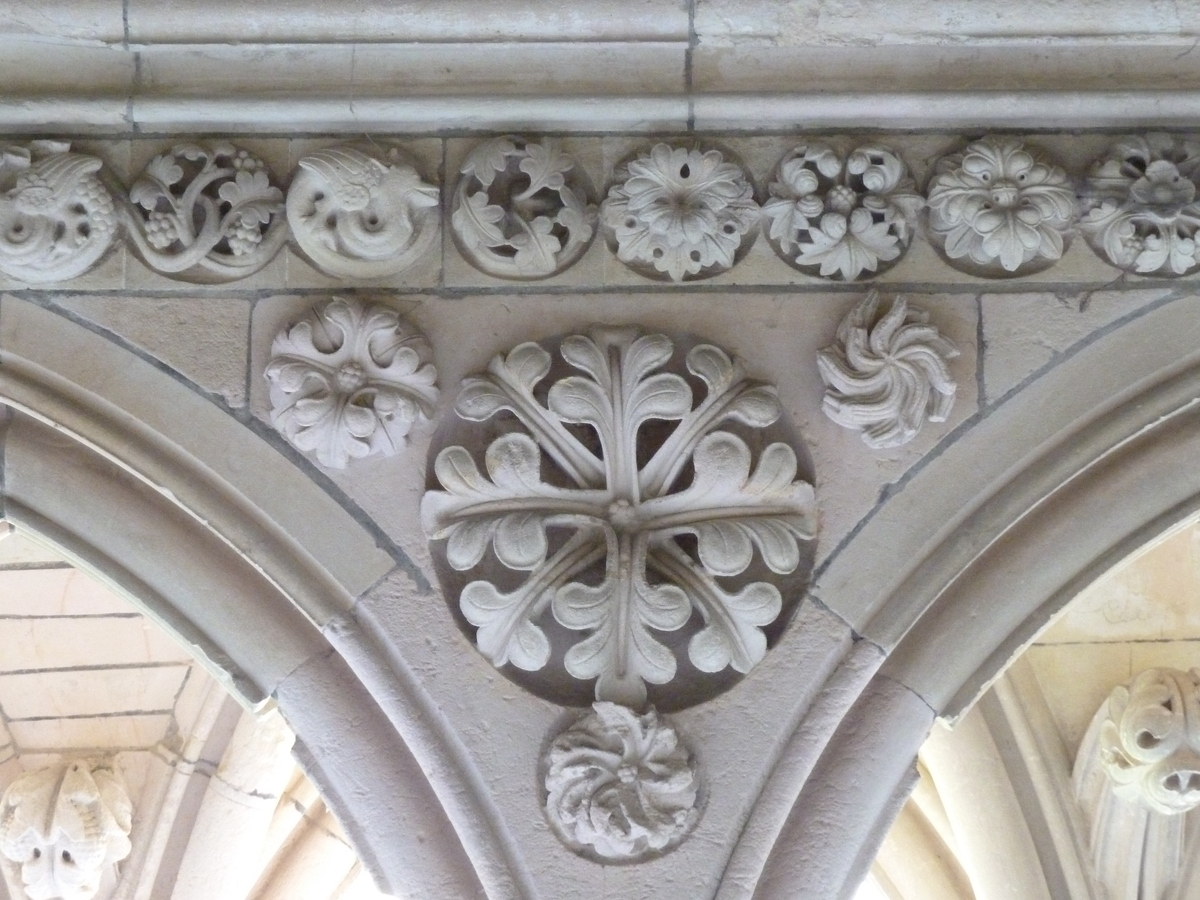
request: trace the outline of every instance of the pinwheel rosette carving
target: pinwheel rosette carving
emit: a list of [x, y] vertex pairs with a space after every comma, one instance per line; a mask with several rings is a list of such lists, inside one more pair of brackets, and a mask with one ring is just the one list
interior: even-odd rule
[[739, 164], [726, 161], [721, 152], [656, 144], [649, 153], [633, 159], [617, 172], [616, 180], [602, 206], [602, 217], [619, 260], [647, 277], [678, 281], [706, 278], [732, 268], [752, 245], [761, 213], [752, 184]]
[[74, 279], [91, 269], [110, 248], [118, 230], [113, 198], [98, 175], [103, 166], [100, 158], [69, 152], [70, 144], [52, 141], [33, 141], [26, 147], [0, 147], [0, 273], [33, 285]]
[[426, 183], [396, 147], [361, 149], [354, 146], [341, 146], [316, 150], [301, 159], [287, 196], [286, 215], [297, 245], [324, 273], [345, 278], [375, 279], [394, 275], [409, 268], [436, 245], [440, 231], [439, 192], [436, 186]]
[[1197, 185], [1200, 180], [1200, 143], [1163, 134], [1150, 134], [1144, 137], [1127, 137], [1116, 143], [1093, 167], [1081, 194], [1082, 212], [1080, 228], [1093, 249], [1119, 269], [1141, 274], [1171, 276], [1188, 274], [1200, 267], [1200, 242], [1196, 239], [1200, 226], [1200, 201], [1197, 197]]
[[[560, 698], [561, 672], [585, 682], [595, 679], [594, 698], [638, 707], [647, 700], [647, 685], [666, 685], [678, 676], [677, 653], [686, 653], [690, 675], [750, 671], [768, 649], [763, 629], [780, 618], [783, 602], [778, 586], [748, 573], [805, 576], [816, 519], [811, 485], [797, 478], [797, 456], [786, 442], [767, 443], [756, 456], [738, 428], [760, 446], [761, 430], [778, 420], [780, 408], [774, 388], [749, 380], [741, 364], [713, 345], [699, 344], [686, 353], [686, 369], [704, 388], [704, 398], [695, 404], [692, 385], [668, 368], [676, 354], [672, 339], [631, 329], [597, 329], [589, 335], [570, 335], [560, 343], [561, 365], [540, 345], [529, 342], [493, 359], [486, 373], [466, 380], [454, 408], [463, 419], [480, 423], [500, 414], [512, 429], [487, 443], [483, 472], [466, 446], [449, 446], [438, 453], [433, 468], [440, 487], [425, 494], [420, 512], [427, 535], [442, 542], [450, 570], [482, 574], [454, 593], [480, 650], [497, 666], [537, 673], [553, 663], [545, 681], [520, 682]], [[673, 692], [673, 700], [688, 694], [687, 687]]]
[[129, 191], [130, 204], [125, 210], [135, 248], [149, 267], [167, 276], [199, 282], [224, 282], [246, 277], [262, 269], [284, 245], [288, 231], [284, 211], [284, 197], [262, 160], [223, 141], [210, 147], [193, 144], [177, 144], [167, 153], [155, 157]]
[[451, 223], [457, 245], [469, 262], [488, 274], [507, 279], [540, 279], [559, 273], [580, 259], [594, 236], [597, 213], [586, 178], [558, 139], [544, 138], [536, 142], [511, 135], [490, 140], [473, 149], [463, 164], [453, 200]]
[[352, 460], [376, 454], [391, 455], [405, 447], [407, 435], [418, 420], [432, 417], [439, 395], [427, 341], [413, 325], [385, 306], [336, 298], [313, 309], [307, 317], [281, 331], [273, 341], [265, 375], [270, 384], [271, 422], [297, 449], [313, 453], [322, 465], [342, 469]]
[[1075, 229], [1077, 208], [1075, 191], [1063, 169], [1046, 161], [1015, 137], [986, 137], [969, 145], [965, 151], [940, 159], [928, 191], [928, 219], [932, 238], [940, 245], [950, 265], [972, 274], [1005, 277], [1029, 274], [1049, 267], [1061, 258]]
[[903, 445], [916, 437], [925, 421], [942, 422], [950, 416], [957, 388], [946, 361], [958, 356], [958, 350], [929, 323], [927, 313], [909, 307], [903, 298], [896, 298], [887, 313], [878, 317], [879, 295], [873, 291], [847, 315], [838, 328], [836, 342], [818, 353], [818, 366], [827, 389], [822, 404], [827, 416], [840, 425], [861, 432], [862, 439], [870, 448], [881, 449]]
[[888, 148], [870, 145], [860, 146], [844, 157], [827, 145], [815, 144], [796, 147], [778, 164], [763, 210], [768, 240], [780, 256], [796, 269], [830, 279], [852, 281], [885, 271], [903, 256], [912, 240], [917, 217], [924, 204], [902, 159]]
[[699, 779], [693, 758], [672, 727], [652, 710], [642, 715], [614, 703], [596, 702], [592, 710], [552, 741], [545, 759], [546, 815], [558, 837], [571, 849], [610, 862], [636, 862], [664, 852], [681, 843], [698, 820]]
[[1102, 763], [1118, 796], [1156, 812], [1171, 814], [1185, 813], [1200, 807], [1200, 668], [1189, 672], [1160, 668], [1143, 671], [1128, 684], [1116, 687], [1108, 700], [1108, 717], [1101, 726], [1099, 746]]

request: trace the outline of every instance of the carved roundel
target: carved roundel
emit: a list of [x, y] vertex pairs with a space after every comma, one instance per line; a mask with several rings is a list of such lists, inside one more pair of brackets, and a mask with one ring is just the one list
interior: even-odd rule
[[451, 418], [441, 427], [421, 513], [445, 595], [461, 625], [493, 664], [522, 686], [565, 706], [606, 700], [638, 708], [648, 701], [665, 711], [693, 705], [730, 686], [759, 662], [795, 610], [810, 572], [816, 515], [808, 457], [780, 421], [781, 407], [774, 387], [749, 379], [741, 362], [709, 344], [626, 328], [597, 328], [544, 344], [526, 343], [493, 358], [486, 371], [464, 381]]

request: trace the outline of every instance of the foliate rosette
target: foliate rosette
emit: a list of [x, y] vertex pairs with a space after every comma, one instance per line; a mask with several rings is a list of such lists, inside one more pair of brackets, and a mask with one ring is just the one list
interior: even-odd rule
[[883, 146], [863, 145], [844, 155], [823, 144], [797, 146], [781, 160], [770, 183], [768, 200], [763, 204], [764, 224], [770, 244], [781, 257], [798, 270], [836, 280], [853, 281], [886, 271], [903, 256], [911, 242], [919, 212], [924, 203], [901, 157]]
[[699, 816], [698, 803], [699, 781], [694, 760], [672, 727], [652, 709], [643, 716], [614, 703], [596, 702], [592, 710], [552, 741], [544, 762], [547, 817], [555, 833], [571, 850], [612, 862], [636, 862], [658, 855], [678, 845], [693, 828]]
[[721, 151], [692, 149], [657, 143], [648, 154], [637, 157], [619, 169], [602, 207], [602, 218], [619, 260], [647, 277], [680, 281], [706, 278], [732, 268], [751, 247], [762, 211], [755, 199], [753, 186], [741, 166], [726, 160]]
[[352, 460], [376, 454], [391, 455], [404, 447], [407, 435], [418, 420], [432, 417], [439, 395], [427, 340], [414, 326], [390, 308], [337, 297], [314, 308], [304, 319], [283, 329], [274, 339], [265, 375], [270, 384], [271, 422], [297, 449], [314, 454], [320, 463], [331, 468], [344, 468]]
[[103, 166], [100, 158], [69, 152], [70, 144], [51, 141], [35, 141], [24, 147], [0, 146], [0, 273], [23, 282], [38, 284], [63, 281], [82, 275], [94, 266], [111, 247], [118, 228], [113, 199], [98, 175]]
[[464, 161], [453, 200], [451, 222], [456, 243], [466, 259], [487, 274], [510, 279], [538, 279], [557, 274], [579, 260], [594, 236], [597, 213], [587, 180], [560, 140], [546, 137], [536, 142], [513, 136], [492, 139], [476, 147]]
[[1156, 812], [1171, 814], [1186, 813], [1200, 807], [1200, 668], [1185, 672], [1173, 669], [1158, 668], [1143, 671], [1128, 684], [1114, 689], [1108, 702], [1108, 717], [1101, 726], [1099, 748], [1101, 760], [1118, 796]]
[[847, 315], [838, 328], [836, 342], [818, 353], [818, 367], [827, 389], [822, 404], [827, 416], [840, 425], [861, 432], [862, 439], [870, 448], [881, 449], [903, 445], [916, 437], [925, 421], [942, 422], [948, 418], [958, 389], [946, 362], [959, 355], [956, 347], [928, 322], [928, 314], [909, 307], [903, 298], [896, 298], [885, 315], [879, 316], [879, 295], [873, 291]]
[[325, 273], [345, 278], [376, 279], [394, 275], [409, 268], [437, 245], [440, 232], [439, 190], [425, 181], [396, 147], [343, 145], [314, 151], [301, 159], [286, 200], [287, 219], [299, 248]]
[[222, 142], [209, 146], [188, 143], [175, 145], [170, 151], [155, 157], [131, 188], [126, 211], [135, 248], [149, 267], [165, 275], [195, 282], [226, 282], [246, 277], [262, 269], [284, 245], [288, 231], [284, 213], [284, 196], [261, 159], [228, 143]]
[[1128, 137], [1119, 141], [1093, 167], [1081, 194], [1082, 208], [1081, 229], [1092, 248], [1117, 268], [1141, 274], [1171, 276], [1188, 274], [1200, 268], [1200, 201], [1197, 197], [1197, 187], [1200, 182], [1200, 143], [1163, 134], [1151, 134], [1144, 137]]
[[1050, 163], [1015, 137], [986, 137], [969, 145], [965, 151], [940, 159], [928, 190], [928, 220], [932, 239], [941, 247], [950, 265], [972, 274], [995, 277], [1020, 276], [1048, 268], [1062, 257], [1075, 230], [1077, 207], [1075, 190], [1063, 169]]
[[[454, 409], [472, 422], [498, 421], [479, 431], [486, 445], [481, 468], [471, 448], [455, 444], [439, 451], [433, 466], [439, 488], [427, 491], [420, 508], [425, 531], [444, 553], [443, 586], [447, 598], [455, 597], [482, 653], [513, 678], [516, 670], [545, 675], [518, 681], [561, 702], [579, 702], [582, 691], [568, 689], [573, 677], [583, 689], [594, 680], [594, 698], [639, 707], [647, 698], [647, 685], [673, 685], [650, 699], [678, 708], [732, 682], [732, 674], [748, 672], [767, 652], [766, 626], [785, 622], [805, 584], [816, 520], [812, 485], [797, 477], [798, 461], [793, 448], [762, 433], [781, 416], [775, 388], [749, 379], [742, 364], [713, 345], [699, 344], [682, 353], [670, 337], [631, 329], [597, 328], [589, 334], [567, 336], [558, 344], [558, 357], [534, 342], [495, 357], [484, 374], [465, 380]], [[789, 597], [785, 606], [778, 584], [783, 581]], [[456, 425], [455, 438], [471, 430]]]

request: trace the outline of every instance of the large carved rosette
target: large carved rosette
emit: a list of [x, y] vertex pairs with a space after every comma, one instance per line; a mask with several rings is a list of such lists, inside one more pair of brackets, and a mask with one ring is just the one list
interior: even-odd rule
[[793, 610], [806, 580], [816, 523], [813, 492], [786, 432], [776, 424], [782, 412], [774, 388], [748, 378], [744, 365], [717, 347], [624, 327], [568, 336], [550, 348], [528, 342], [494, 358], [485, 372], [464, 381], [455, 406], [458, 416], [479, 427], [445, 426], [460, 443], [443, 446], [431, 466], [434, 479], [420, 506], [425, 531], [435, 542], [445, 592], [484, 655], [511, 678], [559, 703], [580, 704], [593, 698], [639, 707], [649, 699], [660, 707], [679, 708], [709, 697], [755, 666]]

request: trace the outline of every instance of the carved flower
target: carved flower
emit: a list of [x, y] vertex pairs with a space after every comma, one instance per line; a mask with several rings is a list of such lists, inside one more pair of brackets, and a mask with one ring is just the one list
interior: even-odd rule
[[403, 161], [396, 147], [384, 153], [345, 146], [318, 150], [302, 158], [287, 198], [287, 217], [298, 245], [322, 271], [335, 276], [366, 279], [390, 276], [407, 269], [435, 246], [440, 228], [438, 188], [424, 181], [413, 166]]
[[947, 367], [946, 361], [959, 355], [957, 349], [930, 324], [926, 313], [908, 307], [904, 298], [895, 298], [889, 311], [877, 320], [878, 294], [873, 291], [840, 323], [835, 344], [820, 351], [818, 365], [827, 390], [822, 404], [826, 415], [838, 424], [861, 432], [864, 443], [877, 450], [901, 445], [915, 439], [925, 419], [939, 423], [947, 419], [956, 395], [956, 384]]
[[1119, 796], [1154, 811], [1167, 814], [1186, 813], [1200, 806], [1200, 668], [1187, 673], [1172, 669], [1151, 669], [1141, 673], [1128, 685], [1115, 688], [1108, 701], [1108, 719], [1102, 724], [1099, 739], [1101, 760]]
[[314, 452], [319, 462], [332, 468], [344, 468], [350, 460], [376, 454], [391, 455], [405, 446], [406, 436], [418, 418], [430, 418], [437, 400], [436, 371], [427, 360], [430, 351], [421, 333], [391, 310], [381, 305], [367, 306], [359, 301], [336, 298], [314, 309], [305, 319], [283, 330], [272, 343], [272, 357], [265, 374], [271, 386], [272, 424], [299, 449]]
[[113, 198], [97, 175], [103, 164], [97, 158], [68, 152], [69, 144], [36, 140], [27, 147], [8, 147], [0, 153], [0, 272], [27, 283], [61, 282], [82, 275], [96, 264], [111, 246], [117, 229]]
[[1074, 224], [1076, 204], [1075, 194], [1064, 171], [1039, 159], [1016, 138], [988, 137], [971, 144], [964, 152], [940, 160], [928, 194], [930, 228], [952, 263], [958, 259], [994, 272], [997, 263], [1006, 274], [1022, 274], [1037, 269], [1060, 259]]
[[609, 861], [637, 861], [677, 845], [691, 830], [697, 819], [698, 778], [691, 755], [679, 741], [675, 731], [652, 710], [642, 716], [614, 703], [596, 702], [592, 711], [555, 739], [548, 751], [546, 813], [556, 833], [571, 849], [587, 851]]
[[762, 212], [769, 223], [768, 238], [779, 255], [800, 270], [847, 281], [857, 280], [864, 272], [878, 273], [900, 258], [911, 242], [916, 215], [923, 203], [901, 158], [884, 147], [865, 146], [855, 149], [844, 161], [832, 148], [818, 144], [797, 147], [782, 159]]
[[1197, 180], [1200, 176], [1200, 145], [1162, 134], [1125, 138], [1110, 149], [1108, 155], [1094, 165], [1081, 199], [1084, 212], [1080, 227], [1093, 248], [1118, 268], [1145, 274], [1168, 275], [1186, 274], [1200, 267], [1196, 233], [1200, 228], [1200, 203], [1196, 202]]
[[596, 207], [588, 201], [589, 187], [558, 139], [546, 138], [534, 143], [512, 135], [487, 141], [475, 149], [464, 162], [454, 199], [451, 222], [458, 244], [467, 260], [483, 271], [502, 278], [522, 279], [543, 278], [563, 271], [581, 257], [595, 233]]
[[[453, 445], [438, 453], [434, 470], [443, 489], [426, 492], [420, 512], [427, 535], [444, 540], [447, 562], [462, 572], [480, 565], [489, 546], [504, 568], [530, 574], [516, 589], [506, 590], [507, 576], [470, 582], [458, 598], [464, 616], [475, 627], [478, 646], [494, 663], [536, 672], [550, 662], [551, 644], [539, 621], [548, 610], [563, 628], [588, 634], [566, 652], [562, 665], [577, 680], [596, 679], [595, 698], [639, 706], [646, 698], [645, 682], [664, 685], [676, 676], [675, 656], [652, 633], [682, 630], [697, 612], [704, 623], [687, 644], [689, 659], [701, 672], [748, 671], [767, 651], [762, 628], [779, 617], [782, 595], [772, 583], [742, 580], [730, 588], [717, 580], [745, 574], [757, 548], [767, 569], [782, 575], [796, 570], [802, 559], [799, 544], [815, 535], [812, 486], [796, 478], [797, 459], [789, 445], [771, 442], [760, 451], [756, 466], [745, 439], [717, 427], [726, 421], [758, 429], [773, 423], [781, 412], [774, 388], [748, 380], [740, 364], [712, 345], [697, 345], [686, 356], [687, 369], [707, 386], [706, 397], [694, 407], [691, 386], [678, 375], [661, 371], [675, 351], [668, 337], [626, 329], [604, 329], [562, 340], [561, 358], [582, 374], [557, 379], [544, 393], [539, 385], [551, 370], [552, 356], [531, 342], [493, 359], [486, 374], [466, 380], [455, 407], [461, 417], [480, 422], [508, 409], [525, 428], [493, 439], [485, 452], [485, 475], [467, 448]], [[665, 437], [662, 423], [678, 423]], [[645, 425], [657, 419], [652, 438]]]
[[199, 281], [226, 281], [249, 276], [267, 264], [283, 245], [287, 235], [282, 192], [272, 184], [266, 165], [248, 152], [225, 142], [210, 147], [182, 143], [154, 158], [128, 192], [132, 205], [125, 210], [135, 247], [150, 267], [163, 274]]
[[750, 242], [761, 212], [753, 196], [753, 188], [740, 167], [724, 161], [721, 152], [693, 150], [658, 144], [647, 154], [629, 162], [609, 192], [602, 209], [603, 220], [614, 234], [618, 258], [635, 269], [657, 271], [678, 282], [690, 277], [706, 277], [731, 268]]
[[131, 803], [118, 777], [106, 763], [84, 760], [33, 772], [16, 779], [5, 792], [0, 807], [0, 852], [11, 868], [14, 863], [20, 873], [13, 881], [23, 884], [27, 900], [89, 900], [96, 895], [106, 868], [130, 853]]

